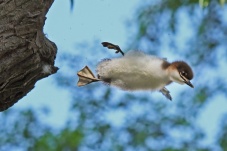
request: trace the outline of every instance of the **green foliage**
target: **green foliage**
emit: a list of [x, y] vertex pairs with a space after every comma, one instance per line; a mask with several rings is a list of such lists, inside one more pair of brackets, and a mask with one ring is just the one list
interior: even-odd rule
[[37, 151], [47, 150], [50, 151], [62, 151], [73, 150], [77, 150], [78, 147], [83, 137], [83, 135], [80, 130], [71, 130], [68, 128], [64, 128], [66, 129], [61, 130], [60, 134], [56, 134], [48, 132], [43, 135], [37, 140], [32, 148], [32, 150]]
[[211, 0], [199, 0], [199, 3], [201, 7], [207, 7], [209, 5], [210, 1]]
[[39, 137], [50, 130], [50, 128], [42, 123], [38, 118], [38, 115], [33, 110], [17, 111], [13, 110], [9, 110], [7, 111], [2, 113], [0, 117], [1, 121], [2, 121], [2, 125], [0, 128], [0, 150], [11, 150], [14, 148], [20, 148], [22, 149], [26, 148], [30, 148]]
[[[199, 0], [199, 5], [202, 7], [206, 7], [210, 4], [212, 0]], [[219, 4], [222, 6], [225, 6], [223, 5], [227, 2], [224, 0], [219, 0]]]
[[16, 149], [39, 151], [44, 151], [42, 150], [51, 151], [60, 151], [77, 150], [80, 143], [83, 138], [83, 132], [79, 129], [66, 127], [58, 132], [54, 131], [47, 125], [42, 122], [39, 117], [43, 115], [46, 116], [47, 114], [46, 109], [42, 110], [38, 113], [32, 110], [16, 111], [11, 109], [3, 113], [0, 117], [1, 121], [5, 121], [4, 125], [0, 126], [0, 150], [2, 151]]

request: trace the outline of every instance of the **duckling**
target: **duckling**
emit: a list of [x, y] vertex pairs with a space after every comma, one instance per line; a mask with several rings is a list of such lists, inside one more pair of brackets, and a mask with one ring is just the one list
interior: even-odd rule
[[118, 45], [113, 44], [108, 42], [103, 42], [102, 45], [107, 48], [116, 50], [116, 53], [121, 53], [122, 57], [110, 59], [105, 59], [98, 64], [96, 69], [97, 77], [94, 76], [94, 75], [88, 66], [86, 66], [81, 70], [77, 74], [79, 78], [77, 85], [80, 86], [84, 86], [91, 83], [100, 81], [111, 86], [115, 86], [121, 88], [121, 89], [130, 91], [143, 90], [158, 91], [162, 93], [167, 99], [172, 100], [169, 90], [164, 87], [170, 84], [170, 83], [175, 82], [179, 84], [186, 84], [191, 87], [194, 88], [193, 84], [189, 81], [193, 78], [193, 72], [190, 66], [186, 62], [182, 61], [175, 61], [171, 63], [165, 59], [155, 56], [147, 54], [141, 51], [129, 51], [125, 54]]

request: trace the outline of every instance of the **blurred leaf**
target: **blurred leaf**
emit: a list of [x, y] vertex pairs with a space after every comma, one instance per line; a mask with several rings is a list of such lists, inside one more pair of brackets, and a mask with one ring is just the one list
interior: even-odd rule
[[225, 0], [220, 0], [220, 4], [223, 6], [226, 2]]
[[209, 5], [210, 1], [211, 0], [199, 0], [199, 3], [201, 7], [207, 7]]
[[71, 5], [70, 9], [73, 10], [74, 4], [74, 0], [70, 0], [70, 7]]

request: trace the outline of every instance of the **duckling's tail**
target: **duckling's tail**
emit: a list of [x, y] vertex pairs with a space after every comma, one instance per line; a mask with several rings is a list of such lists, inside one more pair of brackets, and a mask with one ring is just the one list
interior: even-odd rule
[[101, 80], [96, 78], [95, 78], [94, 74], [92, 72], [89, 68], [90, 67], [86, 66], [84, 68], [80, 70], [77, 74], [79, 78], [79, 80], [77, 84], [77, 86], [84, 86], [88, 84], [93, 82], [97, 82]]

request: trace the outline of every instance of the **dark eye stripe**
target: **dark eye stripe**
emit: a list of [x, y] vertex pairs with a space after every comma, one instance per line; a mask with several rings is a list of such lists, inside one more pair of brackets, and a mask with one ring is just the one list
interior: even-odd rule
[[185, 81], [187, 81], [187, 79], [185, 79], [185, 78], [180, 71], [180, 77]]

